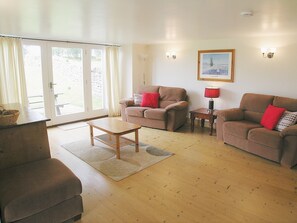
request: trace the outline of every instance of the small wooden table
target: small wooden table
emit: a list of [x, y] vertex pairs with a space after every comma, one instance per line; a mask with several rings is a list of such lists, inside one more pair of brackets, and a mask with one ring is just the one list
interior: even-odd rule
[[195, 118], [199, 118], [201, 121], [201, 127], [203, 128], [205, 123], [205, 119], [209, 120], [210, 126], [210, 131], [209, 135], [212, 135], [213, 131], [213, 124], [215, 119], [217, 118], [216, 113], [217, 110], [212, 110], [205, 108], [201, 108], [194, 110], [190, 111], [191, 127], [191, 132], [195, 131], [194, 130], [194, 122]]
[[[138, 125], [111, 118], [101, 118], [103, 119], [99, 119], [86, 122], [90, 127], [90, 137], [91, 143], [94, 147], [94, 139], [95, 139], [111, 147], [116, 149], [116, 155], [117, 159], [120, 159], [120, 137], [132, 142], [135, 143], [135, 151], [139, 153], [139, 142], [138, 131], [141, 127], [142, 126]], [[111, 136], [115, 136], [116, 143], [115, 146], [111, 143], [107, 141], [94, 137], [93, 128], [95, 128], [105, 132], [110, 135], [110, 142], [111, 140]], [[132, 140], [121, 136], [132, 132], [135, 132], [135, 141]]]

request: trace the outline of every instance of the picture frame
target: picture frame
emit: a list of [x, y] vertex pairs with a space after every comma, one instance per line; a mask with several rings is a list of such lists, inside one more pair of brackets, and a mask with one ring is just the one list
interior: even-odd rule
[[197, 78], [198, 80], [209, 81], [215, 81], [234, 82], [234, 73], [235, 53], [235, 49], [223, 49], [219, 50], [199, 50], [198, 53], [198, 73]]

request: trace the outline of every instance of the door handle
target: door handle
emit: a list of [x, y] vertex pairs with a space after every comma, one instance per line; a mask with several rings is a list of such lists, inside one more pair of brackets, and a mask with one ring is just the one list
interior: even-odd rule
[[51, 82], [49, 83], [50, 89], [53, 89], [54, 85], [58, 85], [55, 83]]

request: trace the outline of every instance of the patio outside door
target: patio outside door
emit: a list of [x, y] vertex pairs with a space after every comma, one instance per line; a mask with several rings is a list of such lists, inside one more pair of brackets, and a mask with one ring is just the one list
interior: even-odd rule
[[29, 99], [29, 107], [43, 114], [52, 120], [47, 125], [53, 125], [106, 115], [106, 111], [104, 108], [104, 83], [103, 79], [104, 67], [104, 50], [98, 47], [81, 45], [82, 44], [48, 43], [33, 43], [27, 41], [24, 45], [24, 56], [27, 91]]
[[59, 123], [62, 121], [71, 121], [83, 118], [79, 116], [81, 116], [85, 110], [84, 101], [84, 88], [83, 61], [83, 49], [79, 48], [51, 47], [51, 58], [52, 74], [50, 80], [49, 86], [51, 95], [52, 118], [55, 123]]

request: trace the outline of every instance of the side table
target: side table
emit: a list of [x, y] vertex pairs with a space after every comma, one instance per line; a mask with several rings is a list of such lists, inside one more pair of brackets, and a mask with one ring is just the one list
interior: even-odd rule
[[194, 122], [195, 118], [197, 118], [201, 120], [201, 127], [203, 128], [205, 123], [205, 119], [209, 120], [210, 127], [210, 131], [209, 135], [212, 135], [213, 131], [213, 128], [214, 120], [217, 118], [216, 113], [217, 110], [212, 110], [205, 108], [201, 108], [194, 110], [190, 111], [191, 127], [191, 132], [195, 131], [194, 130]]

